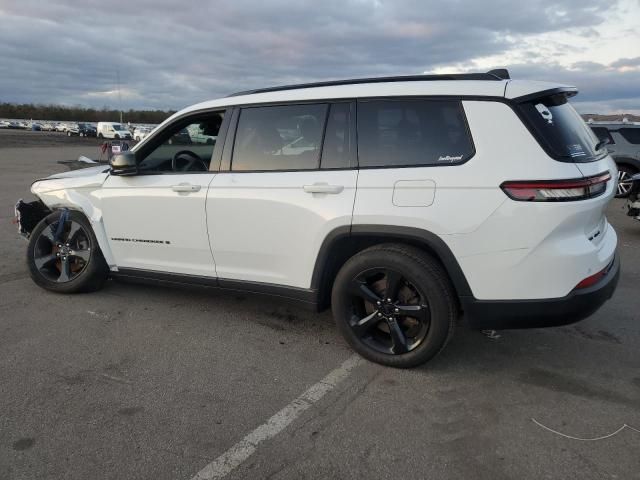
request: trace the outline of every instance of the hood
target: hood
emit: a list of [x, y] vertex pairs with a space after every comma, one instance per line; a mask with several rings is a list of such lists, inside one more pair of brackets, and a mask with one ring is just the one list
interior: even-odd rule
[[93, 176], [97, 174], [104, 173], [109, 173], [110, 167], [106, 165], [100, 165], [96, 166], [63, 172], [54, 174], [44, 178], [43, 180], [63, 178], [72, 178]]
[[50, 192], [58, 190], [83, 189], [93, 189], [100, 188], [109, 175], [110, 167], [105, 165], [100, 165], [93, 167], [85, 168], [54, 174], [48, 177], [35, 181], [31, 187], [31, 191], [36, 195], [46, 192]]

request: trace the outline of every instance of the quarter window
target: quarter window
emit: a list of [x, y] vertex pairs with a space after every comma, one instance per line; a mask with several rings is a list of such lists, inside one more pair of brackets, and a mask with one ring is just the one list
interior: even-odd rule
[[294, 105], [245, 108], [241, 111], [235, 138], [231, 171], [307, 170], [319, 168], [320, 154], [323, 134], [328, 107], [326, 104], [306, 104], [304, 105]]
[[358, 132], [358, 150], [360, 167], [447, 165], [463, 163], [474, 154], [474, 149], [467, 127], [462, 107], [458, 101], [424, 100], [386, 100], [382, 101], [365, 101], [358, 104], [357, 126]]
[[619, 131], [622, 136], [630, 143], [635, 144], [640, 144], [640, 128], [621, 128]]

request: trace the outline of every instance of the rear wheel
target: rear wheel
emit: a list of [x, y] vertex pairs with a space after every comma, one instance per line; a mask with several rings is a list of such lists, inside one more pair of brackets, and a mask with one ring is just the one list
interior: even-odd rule
[[632, 176], [639, 172], [632, 167], [625, 165], [617, 165], [618, 171], [618, 182], [617, 187], [616, 198], [626, 198], [629, 194], [632, 188], [633, 183]]
[[454, 294], [447, 275], [438, 261], [418, 249], [403, 245], [387, 244], [369, 248], [357, 254], [346, 262], [336, 277], [332, 293], [332, 309], [339, 330], [350, 345], [365, 358], [384, 365], [403, 368], [412, 367], [428, 361], [440, 352], [452, 336], [458, 312]]
[[104, 138], [102, 133], [100, 133], [96, 136], [100, 139], [103, 139]]
[[99, 247], [94, 233], [86, 217], [79, 212], [71, 211], [57, 211], [46, 217], [36, 226], [31, 234], [27, 254], [27, 261], [31, 276], [35, 283], [46, 289], [61, 293], [71, 293], [92, 291], [100, 288], [108, 276], [108, 268]]

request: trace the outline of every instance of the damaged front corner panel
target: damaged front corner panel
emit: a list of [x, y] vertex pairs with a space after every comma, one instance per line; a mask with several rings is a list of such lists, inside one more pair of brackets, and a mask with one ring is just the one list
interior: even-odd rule
[[41, 220], [51, 213], [51, 210], [45, 206], [43, 202], [39, 200], [27, 203], [21, 199], [16, 203], [15, 210], [15, 215], [19, 233], [26, 238], [28, 238], [35, 227]]

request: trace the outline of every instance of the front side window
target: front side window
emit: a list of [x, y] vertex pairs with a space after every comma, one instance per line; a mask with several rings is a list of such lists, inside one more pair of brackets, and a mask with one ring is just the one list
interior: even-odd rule
[[308, 104], [306, 105], [293, 105], [243, 108], [240, 114], [234, 144], [231, 171], [307, 170], [319, 168], [322, 139], [328, 106], [324, 104]]
[[609, 131], [606, 127], [601, 127], [591, 126], [592, 131], [595, 133], [598, 138], [599, 141], [609, 142], [606, 144], [613, 144], [615, 143]]
[[474, 155], [474, 150], [462, 108], [459, 101], [423, 100], [376, 100], [359, 102], [357, 118], [359, 166], [364, 167], [447, 165], [463, 163]]
[[[607, 153], [606, 148], [568, 101], [566, 94], [557, 94], [519, 104], [518, 107], [532, 127], [537, 140], [550, 151], [553, 156], [559, 160], [570, 162], [588, 162], [597, 160]], [[594, 150], [597, 145], [599, 147], [598, 151]]]
[[619, 132], [627, 142], [634, 144], [640, 144], [640, 128], [620, 128]]
[[164, 131], [158, 133], [157, 137], [162, 143], [154, 147], [139, 160], [139, 168], [141, 172], [195, 172], [208, 171], [224, 114], [222, 111], [198, 116], [197, 119], [187, 120], [170, 126]]

